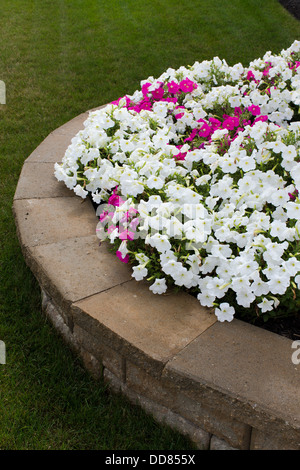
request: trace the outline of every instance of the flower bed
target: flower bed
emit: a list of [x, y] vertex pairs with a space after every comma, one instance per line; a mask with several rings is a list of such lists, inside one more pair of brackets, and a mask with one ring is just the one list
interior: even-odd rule
[[214, 307], [218, 321], [231, 321], [236, 314], [251, 321], [292, 314], [298, 310], [300, 280], [299, 223], [300, 200], [298, 194], [300, 183], [299, 117], [300, 93], [300, 41], [295, 41], [290, 48], [277, 55], [267, 52], [263, 58], [251, 62], [247, 68], [239, 64], [231, 66], [217, 58], [174, 70], [170, 68], [157, 79], [150, 76], [132, 96], [125, 96], [101, 109], [90, 113], [84, 128], [73, 139], [61, 163], [55, 165], [55, 176], [84, 199], [89, 195], [99, 207], [98, 237], [102, 240], [108, 239], [120, 260], [132, 263], [132, 276], [137, 280], [148, 279], [153, 294], [163, 294], [171, 285], [195, 294], [202, 306]]

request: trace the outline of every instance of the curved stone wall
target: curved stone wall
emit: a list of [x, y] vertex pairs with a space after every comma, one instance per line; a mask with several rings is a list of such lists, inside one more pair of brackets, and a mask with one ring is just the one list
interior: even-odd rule
[[51, 133], [25, 161], [15, 193], [13, 209], [19, 239], [26, 262], [41, 286], [43, 309], [70, 347], [81, 356], [86, 367], [97, 377], [103, 377], [113, 390], [123, 392], [132, 402], [137, 403], [156, 418], [188, 436], [202, 449], [295, 449], [300, 450], [300, 366], [292, 363], [292, 341], [236, 319], [230, 323], [219, 323], [211, 311], [201, 307], [195, 298], [183, 292], [164, 295], [152, 295], [145, 282], [136, 282], [131, 276], [130, 268], [109, 252], [105, 243], [100, 246], [96, 234], [97, 219], [92, 204], [77, 197], [53, 176], [54, 163], [60, 161], [73, 136], [82, 128], [88, 112], [82, 114]]

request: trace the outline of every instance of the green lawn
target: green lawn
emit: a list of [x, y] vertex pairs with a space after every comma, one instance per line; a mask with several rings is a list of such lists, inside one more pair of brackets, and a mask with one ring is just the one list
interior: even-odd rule
[[84, 370], [80, 362], [68, 349], [41, 313], [39, 287], [24, 262], [17, 239], [11, 210], [13, 197], [23, 161], [51, 131], [82, 112], [115, 99], [138, 88], [140, 81], [151, 75], [157, 77], [169, 67], [176, 68], [216, 56], [226, 59], [230, 65], [240, 61], [245, 65], [268, 50], [279, 52], [300, 37], [300, 23], [286, 12], [276, 0], [192, 0], [188, 1], [178, 0], [1, 0], [0, 80], [5, 80], [7, 91], [7, 104], [0, 106], [0, 249], [0, 339], [6, 343], [8, 364], [0, 366], [0, 449], [172, 449], [179, 450], [192, 449], [191, 444], [180, 435], [158, 424], [138, 408], [131, 405], [123, 398], [108, 393], [103, 384], [94, 382]]

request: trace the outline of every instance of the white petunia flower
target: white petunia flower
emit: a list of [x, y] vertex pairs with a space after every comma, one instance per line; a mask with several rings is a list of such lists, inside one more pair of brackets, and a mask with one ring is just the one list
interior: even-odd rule
[[235, 312], [234, 308], [227, 303], [221, 303], [220, 306], [220, 308], [216, 308], [215, 310], [215, 314], [220, 322], [222, 322], [226, 321], [230, 322], [233, 320]]
[[147, 276], [148, 271], [146, 267], [143, 265], [137, 265], [139, 266], [134, 266], [133, 269], [132, 277], [133, 277], [138, 281], [142, 280], [145, 276]]
[[283, 295], [286, 291], [290, 283], [290, 281], [289, 277], [283, 278], [285, 277], [279, 276], [273, 276], [268, 282], [269, 289], [272, 294], [276, 294]]
[[272, 300], [270, 300], [264, 297], [262, 300], [262, 302], [256, 305], [261, 309], [261, 311], [264, 313], [268, 311], [269, 311], [273, 310], [274, 306], [274, 301]]
[[236, 299], [238, 304], [244, 307], [245, 308], [250, 308], [250, 306], [255, 299], [255, 296], [253, 292], [249, 289], [245, 290], [239, 291], [237, 293]]
[[162, 235], [158, 233], [155, 234], [150, 236], [149, 236], [145, 243], [148, 243], [153, 247], [157, 249], [160, 253], [164, 253], [171, 250], [171, 245], [166, 235]]
[[161, 279], [156, 279], [155, 282], [148, 288], [155, 294], [162, 294], [166, 292], [167, 288], [166, 282], [165, 278], [159, 278]]

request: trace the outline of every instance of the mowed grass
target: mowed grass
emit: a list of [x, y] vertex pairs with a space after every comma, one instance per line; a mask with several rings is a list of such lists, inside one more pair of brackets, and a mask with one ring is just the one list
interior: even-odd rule
[[169, 67], [174, 68], [218, 56], [231, 64], [241, 62], [245, 65], [268, 50], [279, 52], [300, 37], [300, 23], [286, 12], [276, 0], [219, 0], [180, 0], [109, 0], [1, 0], [0, 80], [4, 80], [7, 88], [7, 104], [0, 107], [0, 339], [6, 343], [7, 363], [0, 366], [0, 449], [91, 449], [100, 450], [151, 449], [184, 450], [193, 448], [192, 444], [178, 433], [158, 424], [138, 407], [129, 404], [126, 399], [108, 392], [102, 382], [95, 382], [83, 368], [80, 360], [71, 353], [41, 312], [40, 291], [37, 283], [24, 262], [16, 235], [12, 211], [12, 201], [18, 179], [24, 160], [51, 131], [82, 112], [110, 101], [139, 88], [140, 81], [151, 75], [158, 76]]

